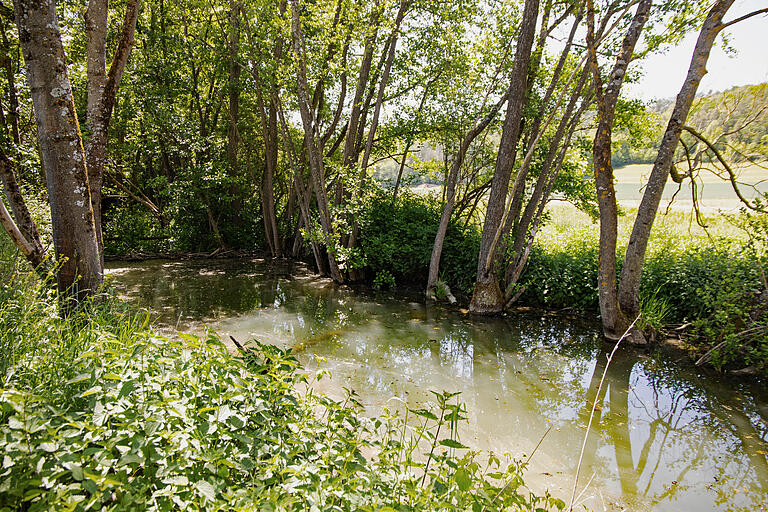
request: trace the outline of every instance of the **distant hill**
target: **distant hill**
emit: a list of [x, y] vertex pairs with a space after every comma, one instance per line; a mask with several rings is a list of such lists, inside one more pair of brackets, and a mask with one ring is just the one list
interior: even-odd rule
[[[715, 143], [720, 151], [732, 162], [768, 160], [768, 83], [736, 87], [725, 91], [701, 95], [696, 101], [686, 123]], [[643, 144], [633, 146], [629, 141], [621, 139], [614, 149], [614, 166], [653, 162], [656, 156], [659, 140], [671, 114], [674, 104], [674, 97], [653, 101], [647, 108], [648, 113], [656, 116], [658, 127], [658, 135], [647, 137]]]

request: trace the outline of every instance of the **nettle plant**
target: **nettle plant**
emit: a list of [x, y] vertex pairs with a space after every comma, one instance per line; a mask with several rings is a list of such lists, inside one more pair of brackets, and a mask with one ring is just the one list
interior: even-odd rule
[[245, 357], [234, 357], [214, 335], [199, 338], [183, 334], [177, 339], [135, 335], [130, 341], [103, 333], [71, 362], [74, 376], [51, 392], [40, 394], [23, 382], [25, 373], [10, 372], [0, 393], [0, 510], [254, 510], [322, 510], [394, 511], [399, 510], [534, 510], [563, 509], [564, 503], [547, 495], [538, 497], [526, 490], [521, 475], [525, 465], [472, 451], [458, 441], [456, 423], [465, 419], [464, 409], [451, 394], [436, 394], [436, 408], [389, 411], [369, 419], [352, 393], [340, 402], [313, 392], [310, 380], [324, 375], [303, 371], [290, 351], [254, 342]]

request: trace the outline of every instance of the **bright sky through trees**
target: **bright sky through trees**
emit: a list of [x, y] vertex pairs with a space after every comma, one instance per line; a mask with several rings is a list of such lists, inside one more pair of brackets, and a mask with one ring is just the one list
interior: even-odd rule
[[[713, 48], [707, 68], [709, 72], [703, 79], [699, 88], [700, 93], [725, 90], [733, 86], [762, 83], [768, 80], [768, 16], [760, 15], [730, 27], [724, 31], [730, 45], [737, 53], [727, 52], [723, 48], [721, 35], [718, 45]], [[674, 97], [682, 86], [697, 36], [697, 32], [692, 32], [679, 44], [669, 49], [666, 53], [649, 56], [643, 63], [644, 74], [639, 84], [628, 84], [627, 90], [632, 96], [647, 100], [658, 98]], [[745, 14], [768, 6], [768, 0], [738, 0], [729, 11], [728, 20], [735, 19]]]

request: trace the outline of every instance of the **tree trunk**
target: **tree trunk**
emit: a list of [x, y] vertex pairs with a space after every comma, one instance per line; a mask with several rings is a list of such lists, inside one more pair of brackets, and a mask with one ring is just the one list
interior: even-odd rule
[[[514, 286], [518, 281], [526, 265], [547, 203], [571, 142], [572, 137], [580, 119], [590, 102], [585, 100], [576, 114], [571, 120], [571, 124], [567, 132], [566, 138], [559, 151], [554, 163], [545, 164], [543, 172], [547, 179], [546, 184], [543, 191], [539, 192], [539, 182], [534, 191], [532, 199], [527, 206], [531, 208], [530, 214], [526, 209], [521, 222], [519, 234], [528, 238], [521, 238], [520, 246], [516, 245], [514, 265], [510, 264], [505, 273], [505, 291], [506, 309], [523, 294], [524, 289], [515, 290]], [[550, 173], [549, 168], [554, 166]], [[540, 199], [534, 199], [538, 195]]]
[[[357, 194], [359, 199], [363, 197], [367, 175], [367, 169], [378, 124], [381, 110], [384, 100], [384, 96], [395, 54], [400, 27], [411, 3], [411, 0], [401, 0], [395, 22], [395, 25], [390, 36], [390, 42], [386, 60], [379, 85], [372, 119], [360, 168], [358, 190]], [[354, 220], [351, 234], [349, 238], [347, 246], [351, 248], [355, 247], [359, 228], [357, 220]]]
[[[483, 229], [479, 254], [476, 282], [469, 311], [479, 314], [498, 314], [503, 308], [504, 300], [494, 269], [493, 255], [490, 254], [496, 233], [504, 213], [507, 193], [516, 153], [516, 147], [519, 139], [523, 105], [527, 88], [527, 78], [538, 13], [539, 0], [525, 0], [523, 16], [510, 83], [510, 88], [507, 103], [507, 112], [503, 128]], [[491, 265], [486, 264], [490, 259]]]
[[[29, 246], [29, 250], [19, 245], [19, 247], [35, 269], [41, 267], [45, 257], [45, 253], [39, 233], [22, 195], [16, 179], [13, 163], [0, 148], [0, 178], [15, 221], [14, 226], [20, 233], [25, 242]], [[10, 229], [10, 224], [5, 228]]]
[[18, 104], [18, 98], [16, 90], [14, 67], [11, 58], [11, 47], [6, 34], [5, 24], [0, 18], [0, 33], [2, 36], [2, 65], [6, 73], [6, 78], [8, 85], [8, 101], [9, 99], [8, 112], [12, 138], [15, 144], [20, 144], [20, 135], [18, 121], [19, 117]]
[[441, 255], [445, 238], [455, 203], [456, 189], [459, 173], [468, 149], [476, 137], [483, 132], [496, 116], [507, 99], [506, 95], [496, 103], [486, 117], [479, 121], [464, 137], [454, 158], [446, 183], [446, 202], [444, 206], [433, 246], [430, 261], [426, 291], [427, 298], [432, 301], [435, 297], [435, 287], [439, 273]]
[[[600, 311], [604, 334], [608, 340], [617, 341], [631, 324], [619, 307], [616, 277], [616, 256], [618, 216], [611, 156], [611, 134], [617, 101], [628, 65], [632, 58], [635, 46], [648, 19], [652, 0], [641, 0], [639, 4], [625, 36], [607, 85], [604, 91], [599, 68], [594, 30], [594, 6], [592, 0], [587, 1], [588, 28], [587, 33], [587, 43], [589, 55], [589, 62], [593, 75], [594, 88], [597, 101], [597, 112], [598, 122], [593, 147], [594, 172], [600, 218], [600, 238], [598, 258], [598, 284]], [[633, 343], [645, 343], [644, 337], [635, 329], [628, 340]]]
[[[505, 272], [505, 296], [508, 301], [511, 296], [511, 287], [516, 283], [522, 272], [527, 256], [523, 258], [523, 246], [528, 236], [528, 230], [540, 203], [547, 203], [549, 195], [546, 191], [549, 181], [555, 178], [559, 169], [555, 163], [561, 143], [566, 136], [567, 128], [571, 128], [564, 146], [570, 142], [570, 134], [575, 129], [584, 109], [589, 102], [585, 99], [579, 111], [572, 117], [573, 111], [579, 98], [584, 95], [584, 86], [589, 74], [589, 69], [585, 67], [579, 82], [574, 89], [554, 135], [549, 142], [549, 149], [533, 191], [520, 219], [516, 229], [512, 252], [512, 259]], [[550, 171], [553, 167], [557, 170], [550, 175]]]
[[735, 0], [719, 0], [710, 10], [701, 30], [694, 51], [686, 79], [678, 95], [639, 207], [626, 253], [619, 286], [619, 301], [621, 308], [626, 315], [633, 317], [640, 313], [639, 296], [643, 263], [651, 231], [663, 192], [673, 161], [675, 150], [680, 140], [682, 129], [694, 100], [701, 80], [707, 71], [706, 66], [711, 49], [717, 36], [724, 26], [721, 21]]
[[46, 175], [56, 255], [60, 266], [57, 275], [57, 282], [61, 296], [81, 299], [96, 292], [103, 279], [102, 260], [96, 235], [85, 164], [85, 157], [64, 54], [54, 1], [15, 0], [14, 4], [20, 42], [25, 59], [30, 90], [35, 113], [41, 155]]
[[101, 254], [103, 250], [103, 243], [101, 219], [101, 194], [106, 158], [109, 125], [119, 85], [134, 42], [134, 35], [139, 7], [139, 0], [128, 0], [126, 7], [126, 11], [120, 39], [108, 73], [106, 69], [106, 43], [108, 12], [108, 0], [90, 0], [85, 14], [87, 45], [87, 100], [86, 125], [88, 133], [85, 146], [86, 166], [97, 240]]
[[[362, 59], [353, 101], [350, 114], [350, 119], [347, 126], [342, 159], [342, 165], [346, 167], [350, 167], [357, 163], [356, 139], [360, 118], [364, 93], [367, 89], [378, 29], [379, 9], [377, 4], [372, 13], [371, 18], [371, 22], [374, 27], [374, 32], [366, 39], [365, 44], [364, 54]], [[337, 203], [340, 202], [340, 196], [343, 196], [343, 189], [341, 195], [338, 189], [339, 185], [337, 188]]]
[[306, 60], [298, 5], [296, 0], [292, 0], [292, 33], [293, 47], [297, 62], [297, 89], [298, 101], [303, 127], [310, 172], [315, 192], [320, 222], [324, 237], [328, 255], [328, 261], [331, 278], [338, 283], [342, 283], [343, 279], [334, 254], [334, 245], [339, 242], [335, 239], [335, 233], [332, 225], [325, 182], [322, 155], [316, 141], [313, 116], [307, 86]]
[[240, 4], [235, 0], [230, 0], [229, 37], [229, 82], [228, 86], [229, 98], [228, 104], [230, 121], [227, 132], [227, 156], [231, 169], [235, 175], [238, 171], [238, 151], [239, 143], [237, 135], [237, 125], [239, 117], [240, 83], [241, 68], [237, 60], [239, 51], [240, 41]]

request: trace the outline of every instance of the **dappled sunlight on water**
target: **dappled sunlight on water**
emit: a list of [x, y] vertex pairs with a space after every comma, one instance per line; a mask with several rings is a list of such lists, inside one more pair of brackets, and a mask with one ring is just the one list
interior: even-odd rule
[[350, 290], [309, 274], [305, 269], [262, 260], [225, 260], [217, 261], [153, 262], [111, 265], [114, 286], [125, 299], [157, 311], [159, 327], [202, 331], [204, 325], [245, 342], [252, 338], [294, 348], [310, 370], [318, 363], [332, 372], [333, 379], [320, 381], [318, 388], [340, 398], [345, 387], [356, 391], [373, 414], [396, 396], [413, 405], [430, 401], [430, 390], [458, 391], [469, 412], [469, 423], [462, 431], [462, 442], [478, 448], [527, 457], [545, 433], [550, 430], [532, 461], [526, 480], [536, 491], [548, 488], [557, 496], [568, 501], [594, 400], [597, 404], [580, 472], [579, 491], [586, 487], [578, 502], [594, 510], [716, 510], [731, 511], [768, 510], [768, 396], [760, 383], [721, 382], [717, 376], [704, 376], [674, 354], [643, 354], [619, 349], [611, 363], [598, 396], [597, 389], [609, 355], [601, 345], [596, 324], [577, 317], [526, 314], [500, 319], [478, 319], [453, 311], [403, 299]]

